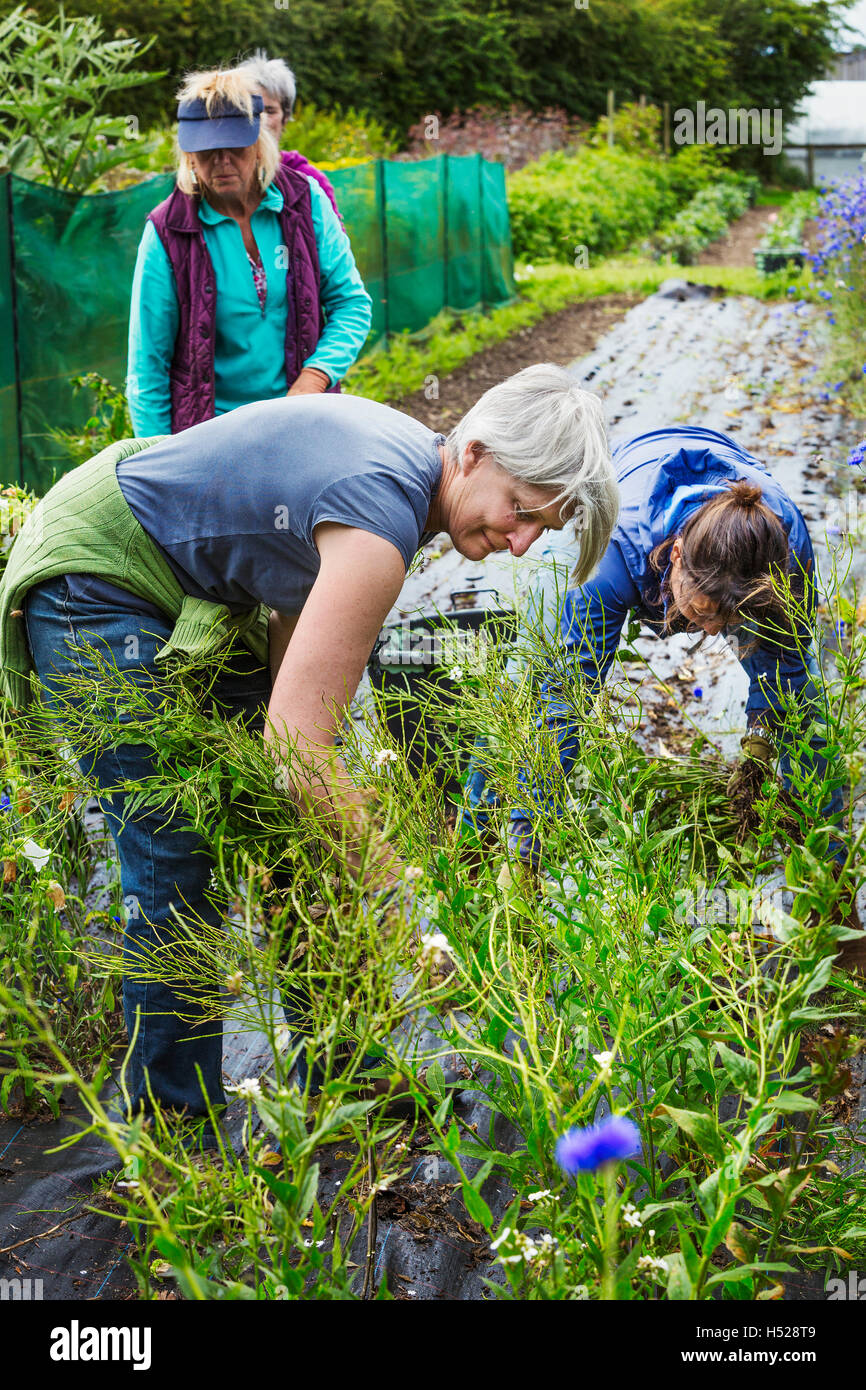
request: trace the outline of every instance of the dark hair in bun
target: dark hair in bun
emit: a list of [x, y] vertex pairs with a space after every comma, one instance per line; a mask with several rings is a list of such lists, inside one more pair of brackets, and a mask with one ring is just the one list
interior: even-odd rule
[[[790, 634], [794, 627], [791, 611], [791, 597], [798, 601], [802, 595], [802, 576], [790, 571], [788, 534], [780, 519], [764, 501], [761, 489], [756, 483], [741, 480], [727, 485], [725, 491], [702, 505], [688, 520], [680, 533], [682, 597], [700, 596], [713, 603], [727, 627], [746, 623]], [[654, 548], [649, 561], [659, 575], [667, 568], [675, 535]], [[667, 581], [663, 582], [669, 624], [682, 614]]]

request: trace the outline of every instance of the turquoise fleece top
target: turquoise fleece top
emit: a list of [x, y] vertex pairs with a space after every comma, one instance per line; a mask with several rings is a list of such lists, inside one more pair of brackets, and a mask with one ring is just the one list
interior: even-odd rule
[[[215, 401], [217, 415], [257, 400], [277, 398], [287, 392], [284, 347], [288, 308], [286, 266], [279, 215], [283, 205], [283, 194], [271, 183], [252, 217], [251, 226], [266, 274], [268, 295], [262, 311], [238, 222], [201, 200], [198, 211], [216, 279]], [[179, 322], [177, 294], [169, 259], [153, 224], [148, 220], [139, 246], [132, 289], [129, 335], [127, 390], [130, 411], [136, 438], [172, 432], [169, 374]], [[356, 359], [369, 333], [372, 303], [355, 264], [350, 243], [322, 188], [310, 177], [312, 216], [320, 262], [320, 300], [327, 322], [314, 352], [303, 364], [324, 371], [333, 385]]]

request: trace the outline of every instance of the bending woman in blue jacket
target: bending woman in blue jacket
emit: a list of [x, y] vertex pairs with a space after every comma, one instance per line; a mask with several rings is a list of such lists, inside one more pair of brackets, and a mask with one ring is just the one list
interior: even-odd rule
[[[784, 711], [792, 696], [807, 719], [813, 716], [820, 674], [811, 642], [816, 606], [813, 551], [805, 521], [793, 502], [760, 462], [729, 437], [703, 428], [672, 426], [626, 440], [612, 451], [622, 501], [618, 521], [598, 570], [588, 582], [565, 592], [570, 558], [562, 549], [548, 552], [547, 577], [535, 594], [535, 617], [550, 636], [561, 635], [563, 659], [550, 667], [540, 687], [539, 728], [543, 720], [556, 740], [563, 776], [570, 774], [580, 749], [576, 708], [563, 697], [563, 669], [581, 678], [581, 687], [589, 697], [600, 691], [614, 659], [626, 619], [632, 612], [659, 634], [701, 630], [709, 635], [736, 635], [738, 656], [750, 679], [744, 756], [772, 760], [772, 734], [781, 735], [780, 771], [789, 786], [790, 760], [785, 745]], [[526, 804], [510, 812], [509, 843], [526, 862], [538, 862], [533, 821], [551, 810], [551, 786], [532, 784], [525, 770], [518, 779], [527, 791]], [[468, 780], [465, 819], [483, 828], [497, 799], [479, 759]], [[778, 584], [783, 575], [797, 604], [795, 618], [787, 617]], [[842, 811], [842, 792], [837, 786], [824, 813], [832, 820]], [[825, 760], [814, 751], [814, 770], [823, 776]]]

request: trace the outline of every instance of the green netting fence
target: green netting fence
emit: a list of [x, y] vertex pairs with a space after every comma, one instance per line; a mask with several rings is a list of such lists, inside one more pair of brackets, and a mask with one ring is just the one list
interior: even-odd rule
[[[0, 176], [0, 437], [3, 453], [0, 483], [20, 483], [42, 493], [71, 461], [50, 434], [52, 428], [80, 430], [91, 412], [91, 403], [71, 387], [70, 378], [94, 370], [120, 386], [125, 381], [129, 300], [137, 247], [147, 214], [174, 186], [169, 174], [120, 191], [92, 196], [71, 195], [7, 174]], [[373, 324], [365, 352], [383, 343], [395, 332], [419, 330], [444, 308], [459, 312], [502, 304], [514, 298], [513, 265], [503, 166], [476, 157], [441, 156], [419, 162], [375, 161], [335, 171], [331, 176], [359, 269], [373, 300]]]

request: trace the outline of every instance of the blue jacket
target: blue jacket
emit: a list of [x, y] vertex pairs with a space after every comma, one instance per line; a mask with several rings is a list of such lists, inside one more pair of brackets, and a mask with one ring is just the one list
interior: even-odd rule
[[[649, 565], [650, 552], [661, 542], [678, 534], [693, 512], [732, 481], [747, 480], [761, 487], [764, 501], [781, 520], [787, 532], [792, 566], [804, 578], [806, 611], [812, 621], [815, 613], [814, 558], [806, 523], [791, 499], [758, 460], [728, 436], [697, 427], [670, 427], [624, 441], [612, 452], [622, 498], [619, 519], [597, 573], [587, 583], [566, 593], [561, 612], [562, 660], [570, 677], [579, 672], [590, 696], [600, 690], [614, 659], [626, 618], [632, 612], [661, 633], [665, 628], [665, 610], [658, 591], [660, 577]], [[742, 662], [751, 677], [746, 719], [753, 724], [760, 713], [778, 711], [783, 695], [814, 688], [800, 650], [810, 648], [811, 632], [803, 632], [801, 642], [779, 647], [763, 639]], [[564, 776], [570, 774], [579, 748], [579, 732], [574, 708], [562, 699], [563, 671], [560, 662], [557, 671], [549, 670], [540, 686], [539, 728], [546, 724], [556, 740]], [[526, 772], [520, 777], [537, 809], [549, 810], [556, 786], [530, 786]], [[511, 812], [512, 820], [532, 818], [534, 812], [526, 807]], [[684, 630], [684, 622], [670, 630]]]

